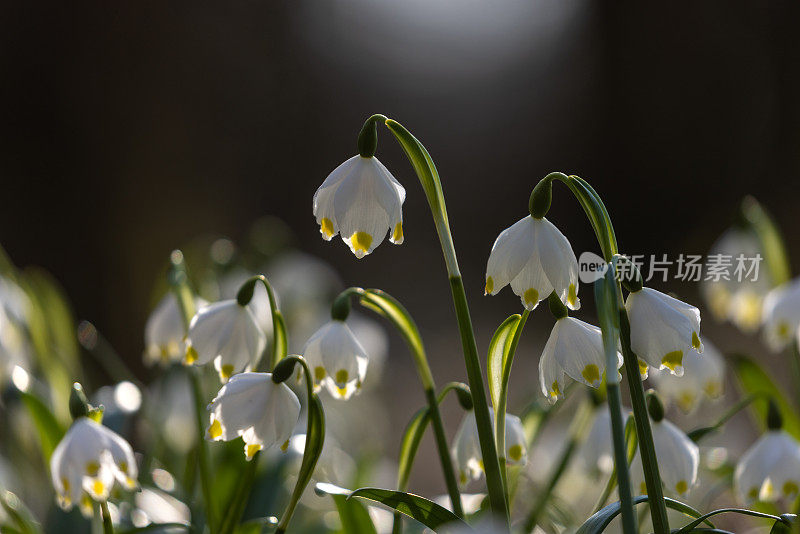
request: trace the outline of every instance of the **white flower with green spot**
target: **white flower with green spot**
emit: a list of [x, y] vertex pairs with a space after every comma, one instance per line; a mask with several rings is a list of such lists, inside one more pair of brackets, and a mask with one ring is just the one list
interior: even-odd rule
[[645, 287], [628, 295], [625, 305], [630, 321], [631, 348], [640, 359], [640, 372], [646, 377], [647, 368], [642, 362], [656, 369], [667, 369], [677, 376], [682, 376], [684, 372], [683, 358], [687, 351], [695, 350], [702, 353], [703, 345], [699, 337], [700, 325], [700, 312], [697, 308], [656, 290]]
[[233, 376], [220, 390], [208, 407], [210, 413], [210, 424], [206, 432], [206, 439], [216, 441], [230, 441], [242, 436], [245, 456], [248, 461], [260, 450], [278, 446], [283, 452], [287, 450], [292, 433], [299, 419], [300, 405], [298, 398], [284, 383], [275, 384], [270, 373], [244, 372]]
[[365, 350], [344, 321], [333, 319], [313, 334], [306, 344], [303, 353], [309, 365], [317, 388], [324, 386], [332, 396], [339, 399], [346, 400], [360, 391], [365, 378], [369, 359]]
[[[145, 345], [144, 360], [147, 365], [162, 364], [181, 360], [185, 357], [186, 351], [185, 339], [186, 333], [182, 311], [174, 294], [169, 293], [161, 299], [148, 318], [145, 327]], [[203, 299], [195, 298], [195, 308], [200, 309], [208, 304]]]
[[204, 365], [213, 361], [215, 368], [219, 374], [220, 379], [224, 384], [234, 374], [251, 368], [261, 356], [266, 346], [266, 337], [263, 331], [258, 325], [250, 309], [246, 306], [241, 306], [235, 298], [218, 302], [202, 308], [191, 321], [187, 340], [186, 362]]
[[[679, 496], [686, 496], [697, 481], [698, 471], [700, 460], [699, 447], [687, 435], [671, 422], [663, 419], [659, 421], [652, 421], [652, 434], [662, 482], [667, 493]], [[638, 450], [631, 466], [631, 475], [633, 487], [642, 494], [647, 494], [640, 454]]]
[[659, 393], [665, 398], [674, 402], [686, 413], [692, 413], [700, 404], [701, 398], [717, 399], [723, 394], [725, 374], [725, 363], [722, 354], [710, 342], [705, 342], [702, 355], [693, 350], [687, 351], [683, 359], [684, 374], [680, 377], [674, 375], [667, 371], [655, 371], [651, 377]]
[[[594, 409], [594, 416], [588, 433], [579, 450], [578, 458], [584, 469], [594, 476], [612, 474], [614, 467], [614, 456], [610, 409], [606, 402]], [[622, 408], [622, 414], [629, 413], [628, 409]], [[626, 417], [622, 415], [622, 421]]]
[[503, 231], [497, 238], [492, 248], [487, 267], [485, 294], [495, 295], [504, 287], [510, 283], [514, 293], [520, 297], [525, 308], [531, 311], [554, 291], [565, 306], [573, 310], [580, 309], [580, 301], [577, 296], [578, 288], [578, 263], [569, 241], [552, 223], [545, 218], [538, 219], [528, 215]]
[[777, 429], [766, 432], [741, 458], [736, 467], [734, 478], [737, 497], [743, 502], [748, 504], [754, 501], [773, 501], [783, 498], [790, 501], [796, 498], [800, 490], [800, 444], [785, 431]]
[[330, 240], [338, 233], [358, 259], [371, 253], [389, 233], [389, 240], [395, 244], [401, 244], [404, 238], [402, 224], [402, 205], [405, 199], [405, 189], [376, 157], [364, 157], [357, 155], [347, 160], [332, 171], [315, 193], [313, 201], [313, 212], [324, 240]]
[[762, 325], [764, 338], [769, 347], [776, 352], [781, 351], [796, 339], [797, 331], [800, 324], [800, 277], [778, 287], [769, 292], [764, 300]]
[[[470, 411], [465, 415], [455, 436], [451, 453], [455, 462], [460, 484], [464, 485], [473, 480], [477, 480], [484, 471], [484, 467], [474, 411]], [[510, 414], [505, 415], [505, 456], [507, 465], [517, 465], [524, 466], [527, 461], [527, 446], [524, 432], [520, 418]], [[494, 411], [490, 408], [491, 420], [494, 424]]]
[[[594, 326], [580, 320], [567, 316], [557, 320], [546, 344], [539, 362], [539, 374], [541, 390], [552, 403], [563, 395], [565, 387], [565, 375], [579, 382], [595, 388], [599, 386], [606, 371], [606, 363], [601, 330]], [[617, 369], [622, 366], [623, 358], [618, 352], [617, 357]]]
[[77, 504], [86, 517], [92, 516], [93, 502], [102, 502], [107, 500], [116, 481], [129, 491], [138, 487], [137, 479], [138, 471], [133, 451], [128, 442], [116, 433], [86, 416], [76, 419], [56, 448], [51, 456], [50, 465], [52, 480], [59, 506], [67, 511]]

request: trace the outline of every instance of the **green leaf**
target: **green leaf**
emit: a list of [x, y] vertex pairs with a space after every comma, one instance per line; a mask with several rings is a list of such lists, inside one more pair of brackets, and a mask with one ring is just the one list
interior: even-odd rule
[[708, 520], [708, 518], [725, 513], [735, 513], [743, 515], [761, 518], [772, 519], [782, 523], [782, 519], [773, 515], [751, 510], [732, 508], [723, 508], [704, 514], [675, 532], [675, 534], [687, 534], [695, 529], [703, 522]]
[[430, 420], [429, 412], [429, 408], [425, 407], [416, 412], [405, 429], [401, 443], [398, 468], [398, 489], [405, 490], [407, 486], [415, 456], [426, 428]]
[[333, 499], [336, 505], [342, 525], [342, 531], [346, 533], [369, 534], [376, 534], [376, 530], [366, 509], [361, 503], [347, 499], [352, 494], [349, 490], [327, 483], [318, 483], [315, 487], [315, 492], [319, 495], [328, 495]]
[[11, 523], [15, 527], [12, 529], [5, 525], [0, 529], [3, 533], [15, 531], [21, 534], [37, 534], [41, 532], [40, 526], [35, 522], [31, 513], [14, 493], [6, 490], [0, 498], [0, 504]]
[[773, 282], [776, 286], [788, 281], [792, 275], [784, 240], [778, 226], [770, 215], [759, 202], [752, 197], [746, 197], [742, 203], [741, 210], [744, 217], [760, 242], [764, 256], [765, 261]]
[[350, 493], [348, 499], [355, 497], [375, 502], [381, 504], [406, 515], [416, 520], [434, 531], [441, 526], [448, 523], [455, 522], [468, 529], [468, 525], [447, 509], [429, 500], [417, 495], [398, 491], [376, 488], [361, 488]]
[[[743, 355], [735, 355], [733, 359], [733, 369], [741, 387], [747, 394], [773, 398], [780, 409], [783, 420], [783, 429], [796, 439], [800, 439], [800, 421], [791, 403], [787, 401], [785, 393], [755, 361]], [[761, 402], [750, 405], [757, 416], [757, 423], [761, 429], [766, 428], [767, 403]]]
[[31, 418], [36, 428], [39, 438], [42, 454], [47, 465], [55, 448], [64, 436], [65, 431], [55, 417], [52, 412], [43, 401], [32, 393], [24, 392], [20, 392], [21, 399]]
[[[590, 517], [577, 531], [576, 534], [598, 534], [602, 532], [621, 511], [621, 503], [617, 501], [603, 508]], [[667, 507], [682, 513], [691, 517], [697, 518], [703, 516], [700, 512], [686, 504], [669, 498], [664, 498]], [[636, 505], [648, 501], [648, 495], [641, 495], [633, 499], [633, 504]], [[704, 521], [711, 527], [715, 527], [709, 520]]]
[[490, 341], [487, 362], [487, 371], [490, 394], [493, 406], [496, 408], [504, 397], [507, 386], [506, 371], [506, 367], [510, 350], [516, 329], [520, 322], [521, 318], [520, 314], [514, 314], [506, 319], [498, 328]]

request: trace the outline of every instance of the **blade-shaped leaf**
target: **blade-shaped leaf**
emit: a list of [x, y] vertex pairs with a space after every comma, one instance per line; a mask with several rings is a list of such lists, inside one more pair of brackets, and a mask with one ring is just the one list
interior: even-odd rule
[[333, 499], [338, 511], [342, 525], [342, 529], [344, 533], [375, 534], [376, 530], [367, 510], [362, 504], [349, 498], [352, 492], [346, 489], [327, 483], [318, 483], [314, 488], [316, 493], [321, 496], [328, 495]]
[[36, 428], [38, 434], [42, 452], [45, 462], [49, 464], [50, 457], [58, 443], [62, 438], [65, 432], [55, 417], [52, 412], [42, 400], [34, 394], [26, 392], [21, 392], [21, 399]]
[[348, 498], [354, 497], [372, 501], [402, 513], [416, 520], [434, 531], [446, 523], [456, 522], [468, 529], [468, 525], [447, 509], [421, 496], [392, 490], [376, 488], [362, 488], [352, 492]]
[[[796, 414], [792, 404], [788, 402], [785, 393], [755, 361], [743, 355], [735, 355], [734, 360], [734, 371], [741, 387], [746, 393], [774, 399], [780, 410], [783, 420], [783, 428], [796, 439], [800, 439], [800, 420]], [[750, 405], [757, 415], [757, 422], [763, 429], [766, 421], [767, 407], [767, 402], [758, 402]]]
[[[598, 534], [602, 532], [621, 511], [621, 506], [619, 500], [603, 508], [590, 517], [578, 530], [575, 534]], [[690, 517], [697, 518], [703, 516], [700, 512], [682, 502], [669, 498], [665, 498], [665, 502], [667, 507], [680, 512]], [[648, 501], [648, 495], [641, 495], [633, 499], [634, 505]], [[712, 528], [715, 527], [709, 520], [704, 521]]]
[[521, 318], [520, 314], [514, 314], [506, 319], [498, 328], [491, 339], [489, 347], [487, 363], [487, 371], [490, 394], [493, 406], [496, 408], [504, 394], [504, 390], [507, 385], [507, 380], [504, 380], [509, 351], [516, 329], [520, 322]]
[[398, 488], [402, 490], [406, 489], [414, 459], [420, 443], [430, 419], [429, 414], [429, 408], [425, 407], [416, 412], [407, 426], [402, 439], [399, 457], [398, 474]]

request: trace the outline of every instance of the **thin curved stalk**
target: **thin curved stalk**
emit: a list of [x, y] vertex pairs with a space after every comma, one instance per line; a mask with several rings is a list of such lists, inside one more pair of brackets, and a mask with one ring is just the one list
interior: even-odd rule
[[[205, 438], [205, 424], [202, 416], [205, 406], [200, 380], [196, 369], [192, 367], [185, 367], [191, 385], [194, 403], [195, 423], [197, 435], [198, 467], [200, 473], [201, 487], [205, 507], [206, 521], [211, 534], [216, 534], [216, 522], [215, 503], [212, 489], [207, 444]], [[181, 310], [186, 332], [188, 332], [190, 323], [195, 313], [193, 293], [189, 287], [183, 255], [180, 251], [176, 250], [170, 255], [171, 267], [168, 277], [170, 285], [177, 299]]]
[[300, 364], [304, 372], [308, 403], [306, 439], [302, 461], [296, 484], [284, 513], [276, 528], [275, 534], [284, 534], [286, 530], [302, 494], [310, 480], [324, 445], [325, 431], [325, 418], [321, 402], [314, 391], [313, 379], [306, 360], [302, 356], [291, 355], [284, 358], [273, 370], [273, 381], [277, 375], [282, 375], [281, 380], [290, 377], [295, 364]]
[[421, 143], [405, 128], [397, 122], [386, 118], [385, 123], [402, 147], [413, 167], [426, 194], [440, 242], [449, 278], [462, 344], [469, 385], [473, 396], [478, 433], [491, 508], [495, 514], [505, 518], [508, 525], [508, 508], [487, 401], [486, 390], [464, 286], [459, 269], [446, 209], [443, 192], [439, 176], [431, 156]]
[[112, 521], [107, 502], [103, 500], [100, 504], [101, 510], [103, 529], [104, 534], [114, 534], [114, 530]]
[[263, 366], [263, 361], [256, 366], [257, 370], [263, 368], [272, 369], [283, 358], [287, 355], [288, 339], [287, 331], [284, 319], [278, 307], [274, 291], [267, 278], [263, 275], [255, 275], [242, 284], [237, 294], [237, 301], [244, 306], [248, 304], [252, 298], [256, 283], [261, 282], [267, 293], [270, 309], [271, 317], [273, 328], [273, 340], [271, 348], [271, 356], [267, 366]]

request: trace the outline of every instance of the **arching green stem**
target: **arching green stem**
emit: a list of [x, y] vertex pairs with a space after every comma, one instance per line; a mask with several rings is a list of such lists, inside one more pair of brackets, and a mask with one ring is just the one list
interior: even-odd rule
[[114, 530], [112, 521], [107, 502], [103, 500], [100, 504], [102, 518], [103, 530], [104, 534], [114, 534]]
[[475, 413], [491, 508], [495, 514], [508, 520], [508, 509], [486, 396], [486, 390], [464, 286], [459, 269], [450, 229], [441, 182], [433, 160], [422, 144], [406, 129], [396, 121], [388, 119], [384, 122], [398, 141], [409, 159], [425, 192], [432, 214], [442, 250], [449, 277], [462, 344], [469, 384], [474, 399]]
[[[205, 425], [203, 418], [206, 402], [203, 396], [197, 369], [192, 366], [187, 366], [186, 371], [191, 385], [194, 403], [195, 423], [197, 435], [198, 461], [201, 483], [201, 488], [205, 505], [206, 521], [211, 534], [216, 534], [216, 505], [213, 496], [207, 446], [205, 438]], [[170, 256], [171, 265], [168, 275], [169, 284], [178, 301], [181, 310], [185, 328], [188, 333], [190, 323], [196, 312], [193, 295], [188, 283], [188, 279], [183, 255], [181, 251], [175, 249]]]
[[342, 313], [341, 309], [348, 305], [350, 296], [357, 296], [361, 305], [388, 319], [398, 331], [407, 343], [423, 387], [429, 409], [437, 450], [454, 513], [459, 517], [463, 517], [460, 495], [441, 416], [436, 395], [436, 385], [429, 366], [424, 346], [417, 326], [410, 314], [398, 301], [386, 293], [376, 289], [354, 288], [347, 289], [335, 299], [333, 307], [337, 313]]
[[273, 382], [281, 382], [292, 376], [294, 367], [297, 363], [302, 366], [304, 372], [308, 403], [307, 425], [305, 445], [302, 461], [296, 484], [285, 511], [276, 529], [276, 534], [281, 534], [285, 532], [303, 492], [310, 481], [323, 448], [325, 435], [325, 418], [322, 403], [314, 391], [313, 379], [306, 360], [300, 355], [289, 355], [281, 360], [273, 370]]
[[500, 394], [495, 409], [495, 418], [494, 425], [495, 439], [498, 453], [501, 472], [504, 486], [508, 496], [508, 487], [505, 451], [505, 419], [507, 408], [507, 399], [508, 385], [510, 378], [511, 369], [516, 349], [520, 340], [521, 334], [531, 311], [526, 308], [523, 312], [515, 329], [514, 334], [510, 342], [503, 371]]
[[263, 275], [256, 275], [247, 280], [241, 285], [236, 298], [240, 305], [245, 306], [251, 301], [254, 291], [256, 283], [261, 282], [267, 292], [270, 308], [273, 330], [273, 340], [271, 349], [271, 358], [266, 366], [262, 360], [256, 367], [256, 369], [268, 369], [274, 367], [283, 358], [287, 355], [288, 347], [288, 336], [284, 318], [278, 307], [276, 298], [272, 287], [267, 278]]
[[[655, 534], [669, 534], [669, 527], [666, 509], [650, 424], [644, 397], [644, 391], [639, 373], [638, 358], [633, 352], [630, 346], [630, 325], [622, 297], [621, 285], [616, 283], [616, 300], [619, 316], [619, 331], [622, 350], [631, 397], [645, 477], [645, 481], [651, 505], [651, 515]], [[607, 262], [612, 262], [618, 252], [615, 232], [606, 208], [600, 197], [588, 182], [577, 176], [568, 176], [562, 173], [551, 173], [542, 180], [549, 185], [554, 179], [563, 182], [572, 192], [583, 208], [594, 230], [604, 257]], [[625, 441], [618, 421], [613, 426], [615, 449]], [[616, 404], [618, 396], [613, 391], [608, 400], [613, 414], [618, 407], [610, 404]], [[623, 509], [623, 515], [634, 513], [626, 505]], [[626, 491], [624, 485], [620, 484], [620, 492]], [[621, 502], [630, 500], [621, 495]], [[548, 189], [543, 188], [544, 194], [550, 193]], [[621, 454], [616, 452], [615, 457], [621, 458]], [[632, 523], [623, 521], [623, 525]]]

